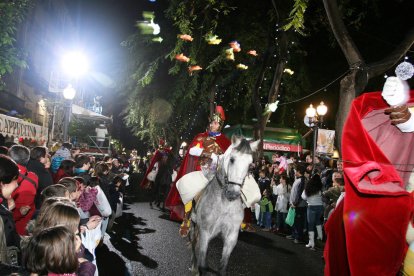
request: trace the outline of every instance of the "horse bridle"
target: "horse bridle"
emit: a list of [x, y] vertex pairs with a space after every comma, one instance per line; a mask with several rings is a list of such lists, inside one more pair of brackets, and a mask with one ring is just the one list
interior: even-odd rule
[[218, 176], [219, 170], [220, 172], [220, 167], [217, 168], [216, 177], [219, 184], [222, 189], [226, 186], [231, 185], [236, 185], [241, 187], [239, 188], [242, 188], [244, 184], [245, 179], [246, 177], [244, 178], [242, 183], [238, 183], [230, 181], [229, 180], [227, 175], [228, 169], [229, 171], [229, 162], [227, 166], [227, 172], [224, 169], [224, 186], [223, 184]]

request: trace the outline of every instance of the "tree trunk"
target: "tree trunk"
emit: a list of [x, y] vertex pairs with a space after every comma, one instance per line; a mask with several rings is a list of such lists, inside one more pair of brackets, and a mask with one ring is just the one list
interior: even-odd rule
[[340, 150], [341, 147], [341, 140], [343, 127], [347, 118], [351, 104], [353, 100], [365, 87], [368, 81], [368, 77], [364, 77], [364, 70], [356, 69], [352, 70], [341, 80], [340, 85], [339, 105], [338, 107], [336, 121], [336, 129], [337, 145]]

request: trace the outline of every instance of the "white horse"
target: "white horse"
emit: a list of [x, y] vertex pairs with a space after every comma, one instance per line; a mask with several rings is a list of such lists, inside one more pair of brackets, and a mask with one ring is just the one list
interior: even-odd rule
[[248, 173], [249, 167], [253, 160], [252, 154], [258, 147], [259, 141], [251, 143], [241, 137], [236, 137], [232, 136], [232, 144], [220, 158], [217, 171], [214, 177], [203, 191], [192, 215], [192, 222], [190, 240], [192, 244], [192, 270], [194, 274], [203, 274], [208, 271], [206, 263], [206, 256], [209, 242], [213, 238], [220, 234], [224, 242], [220, 268], [219, 271], [220, 275], [225, 275], [228, 262], [231, 253], [236, 245], [238, 238], [240, 226], [243, 220], [244, 212], [243, 203], [241, 197], [242, 188], [246, 177]]

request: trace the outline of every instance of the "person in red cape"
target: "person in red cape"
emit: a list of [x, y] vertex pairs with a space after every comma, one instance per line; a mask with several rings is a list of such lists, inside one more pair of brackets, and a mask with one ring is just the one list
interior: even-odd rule
[[[325, 264], [325, 275], [397, 275], [401, 269], [408, 247], [406, 239], [407, 228], [412, 221], [414, 204], [413, 195], [406, 190], [414, 166], [414, 135], [402, 132], [393, 124], [399, 124], [394, 119], [406, 116], [395, 111], [396, 106], [382, 92], [365, 93], [353, 101], [348, 117], [343, 130], [342, 143], [342, 152], [345, 186], [345, 197], [338, 205], [325, 225], [327, 240], [324, 252]], [[410, 92], [408, 102], [409, 107], [414, 105], [414, 91]], [[390, 107], [387, 102], [393, 106], [391, 111]]]
[[[177, 181], [181, 179], [185, 175], [191, 172], [201, 170], [201, 165], [210, 157], [211, 153], [220, 154], [224, 153], [231, 144], [230, 140], [223, 134], [220, 131], [223, 126], [225, 118], [224, 110], [221, 106], [217, 106], [209, 125], [209, 131], [204, 132], [197, 135], [196, 136], [188, 147], [190, 149], [186, 154], [177, 174], [176, 181], [174, 182], [165, 202], [166, 207], [170, 209], [171, 212], [170, 219], [179, 221], [183, 220], [183, 223], [180, 228], [180, 234], [184, 236], [188, 235], [189, 221], [189, 215], [191, 211], [191, 200], [186, 206], [186, 210], [184, 210], [184, 205], [176, 186]], [[197, 156], [190, 154], [193, 148], [196, 152], [197, 148], [202, 148], [203, 155]]]
[[[151, 159], [150, 165], [149, 165], [147, 170], [145, 173], [144, 177], [141, 182], [140, 187], [144, 189], [148, 189], [150, 185], [150, 181], [148, 178], [148, 174], [153, 170], [156, 163], [161, 160], [162, 157], [164, 153], [170, 153], [171, 151], [171, 149], [165, 147], [165, 141], [162, 139], [160, 139], [158, 148], [155, 152]], [[155, 180], [151, 180], [152, 182]]]

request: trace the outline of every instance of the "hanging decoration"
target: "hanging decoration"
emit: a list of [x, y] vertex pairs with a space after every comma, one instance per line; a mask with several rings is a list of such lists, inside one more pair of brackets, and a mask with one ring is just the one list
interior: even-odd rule
[[248, 54], [256, 57], [257, 56], [259, 55], [257, 54], [256, 50], [250, 50], [246, 53]]
[[283, 72], [290, 74], [288, 75], [293, 75], [294, 73], [294, 71], [288, 68], [286, 68], [286, 70], [285, 68]]
[[406, 61], [404, 61], [397, 66], [395, 70], [396, 76], [402, 80], [407, 80], [411, 78], [414, 74], [414, 65]]
[[207, 41], [209, 45], [217, 45], [221, 43], [222, 41], [222, 39], [219, 39], [217, 35], [209, 35], [208, 37], [207, 35], [206, 41]]
[[155, 42], [161, 43], [163, 41], [162, 37], [155, 37], [157, 38], [153, 38], [152, 41]]
[[175, 58], [177, 60], [183, 62], [189, 62], [190, 60], [191, 59], [187, 57], [181, 53], [181, 54], [176, 55]]
[[189, 41], [189, 42], [193, 41], [193, 39], [190, 35], [186, 34], [183, 34], [179, 35], [179, 38], [185, 41]]
[[248, 68], [249, 67], [243, 64], [240, 63], [236, 65], [236, 68], [242, 70], [247, 70]]
[[241, 49], [240, 45], [237, 41], [233, 41], [229, 43], [230, 47], [232, 48], [235, 53], [236, 51], [236, 53], [241, 51]]
[[230, 48], [226, 50], [226, 58], [227, 60], [231, 60], [234, 61], [235, 59], [234, 55], [233, 48]]
[[191, 76], [193, 72], [196, 71], [202, 70], [202, 67], [201, 67], [197, 65], [193, 65], [195, 66], [190, 66], [189, 65], [188, 70], [190, 74]]
[[277, 110], [277, 109], [279, 101], [278, 100], [274, 102], [269, 104], [266, 104], [264, 113], [262, 114], [265, 115], [269, 113], [274, 112]]

